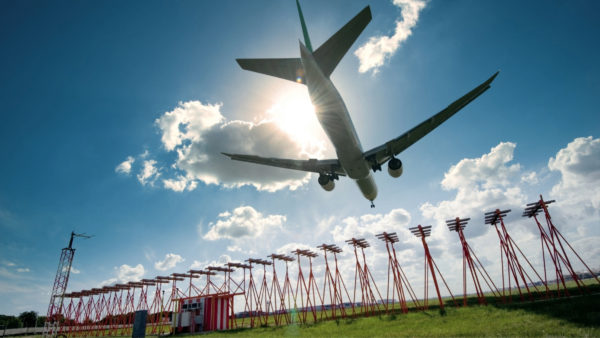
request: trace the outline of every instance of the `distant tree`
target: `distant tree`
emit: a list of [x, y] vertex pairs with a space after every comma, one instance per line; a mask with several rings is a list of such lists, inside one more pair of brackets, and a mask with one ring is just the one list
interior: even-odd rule
[[19, 319], [22, 323], [24, 328], [25, 327], [34, 327], [36, 323], [37, 317], [37, 312], [33, 311], [26, 311], [28, 312], [23, 312], [19, 315]]
[[7, 321], [6, 324], [7, 325], [6, 327], [7, 329], [18, 328], [22, 327], [22, 324], [20, 320], [16, 317], [12, 316], [10, 316]]
[[45, 324], [46, 316], [38, 316], [37, 319], [36, 323], [36, 327], [43, 327]]

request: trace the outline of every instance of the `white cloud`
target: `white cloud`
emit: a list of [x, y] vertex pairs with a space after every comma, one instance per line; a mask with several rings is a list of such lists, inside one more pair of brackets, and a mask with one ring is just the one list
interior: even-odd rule
[[181, 192], [185, 190], [192, 191], [197, 187], [198, 182], [190, 178], [179, 175], [176, 179], [163, 179], [164, 188], [172, 190], [177, 192]]
[[154, 160], [145, 160], [141, 172], [136, 176], [141, 184], [144, 185], [148, 184], [153, 185], [155, 181], [160, 175], [159, 171], [155, 166], [157, 162]]
[[124, 264], [119, 267], [115, 267], [116, 272], [117, 276], [104, 281], [100, 283], [101, 286], [105, 285], [109, 285], [117, 283], [126, 283], [132, 281], [137, 281], [141, 280], [145, 272], [145, 270], [142, 264], [139, 264], [133, 267], [126, 264]]
[[600, 139], [595, 139], [591, 137], [581, 137], [575, 139], [557, 153], [555, 157], [549, 158], [548, 167], [551, 171], [558, 171], [561, 175], [561, 181], [553, 187], [551, 193], [553, 198], [559, 199], [564, 208], [574, 208], [574, 214], [597, 215], [600, 208]]
[[[81, 271], [73, 267], [71, 267], [71, 269], [70, 273], [77, 274], [81, 273], [79, 272]], [[67, 270], [67, 268], [65, 267], [63, 267], [63, 272], [66, 272]]]
[[192, 264], [190, 265], [190, 269], [205, 269], [210, 266], [222, 266], [232, 261], [232, 259], [229, 255], [225, 254], [221, 254], [217, 260], [212, 260], [202, 261], [194, 260]]
[[227, 251], [234, 252], [243, 252], [241, 248], [239, 246], [235, 245], [230, 245], [232, 246], [227, 246]]
[[128, 156], [126, 160], [119, 164], [115, 169], [116, 172], [119, 173], [129, 175], [131, 171], [132, 165], [135, 161], [135, 160], [132, 156]]
[[17, 272], [21, 273], [30, 272], [30, 269], [28, 268], [17, 268]]
[[184, 260], [180, 255], [171, 253], [167, 253], [162, 261], [157, 261], [154, 266], [157, 270], [164, 271], [174, 268], [177, 264], [184, 261]]
[[391, 57], [405, 40], [412, 34], [412, 30], [417, 23], [420, 13], [426, 6], [426, 1], [422, 0], [393, 0], [393, 4], [401, 8], [401, 19], [396, 20], [396, 26], [393, 36], [383, 36], [371, 37], [368, 42], [357, 49], [354, 54], [358, 57], [360, 62], [359, 69], [360, 74], [372, 70], [375, 74], [382, 65]]
[[532, 172], [524, 173], [521, 178], [521, 182], [524, 183], [526, 183], [530, 185], [535, 185], [539, 183], [539, 179], [537, 173], [533, 171]]
[[227, 121], [220, 113], [221, 105], [204, 104], [198, 101], [183, 102], [171, 112], [167, 112], [155, 122], [162, 132], [162, 141], [166, 150], [178, 153], [175, 168], [185, 173], [176, 179], [167, 179], [163, 181], [165, 187], [176, 191], [193, 190], [198, 181], [208, 184], [221, 184], [227, 187], [238, 187], [250, 184], [260, 190], [274, 191], [286, 188], [293, 190], [307, 182], [311, 174], [232, 161], [220, 152], [250, 154], [288, 158], [301, 158], [302, 147], [297, 143], [274, 122], [266, 120], [256, 123], [237, 120]]
[[16, 264], [12, 262], [8, 261], [3, 261], [3, 264], [10, 267], [16, 266]]
[[[445, 226], [445, 220], [457, 217], [483, 217], [483, 212], [496, 208], [512, 208], [519, 209], [526, 204], [526, 198], [517, 183], [520, 178], [520, 164], [509, 164], [513, 159], [513, 154], [516, 144], [508, 142], [502, 142], [481, 157], [471, 159], [465, 158], [446, 172], [441, 184], [445, 190], [457, 190], [454, 199], [440, 202], [436, 205], [427, 202], [421, 205], [420, 209], [424, 217], [436, 220], [438, 224]], [[488, 228], [478, 226], [472, 227], [470, 233], [474, 235], [482, 235]]]
[[343, 242], [352, 238], [364, 238], [365, 236], [372, 237], [379, 233], [386, 232], [405, 232], [410, 235], [407, 229], [411, 221], [411, 216], [409, 212], [400, 208], [391, 210], [388, 214], [366, 214], [359, 217], [349, 217], [342, 220], [341, 225], [335, 225], [331, 233], [335, 242]]
[[209, 223], [210, 230], [202, 238], [209, 240], [214, 240], [227, 238], [231, 239], [246, 238], [255, 238], [260, 236], [267, 230], [273, 228], [280, 228], [286, 220], [286, 217], [282, 215], [269, 215], [263, 216], [263, 214], [257, 211], [252, 206], [240, 206], [230, 213], [226, 212], [219, 215], [219, 220], [215, 223]]

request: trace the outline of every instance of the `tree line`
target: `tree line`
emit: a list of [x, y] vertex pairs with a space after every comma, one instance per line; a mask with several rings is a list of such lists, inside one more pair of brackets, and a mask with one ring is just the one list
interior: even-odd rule
[[37, 311], [27, 311], [23, 312], [17, 316], [5, 315], [0, 314], [0, 329], [6, 328], [7, 329], [17, 328], [34, 327], [43, 327], [45, 322], [46, 316], [38, 316]]

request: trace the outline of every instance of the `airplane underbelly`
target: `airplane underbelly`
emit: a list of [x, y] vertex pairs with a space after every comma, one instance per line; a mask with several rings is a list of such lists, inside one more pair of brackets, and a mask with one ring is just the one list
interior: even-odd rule
[[371, 174], [369, 172], [369, 174], [366, 178], [356, 180], [356, 182], [364, 197], [369, 200], [372, 201], [377, 197], [377, 187], [373, 178]]

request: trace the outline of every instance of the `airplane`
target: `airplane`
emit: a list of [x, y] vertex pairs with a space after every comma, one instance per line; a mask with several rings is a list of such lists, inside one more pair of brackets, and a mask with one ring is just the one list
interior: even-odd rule
[[319, 173], [318, 182], [325, 191], [332, 191], [339, 176], [347, 176], [356, 182], [364, 197], [371, 202], [371, 209], [377, 196], [377, 187], [371, 172], [381, 171], [383, 164], [387, 163], [387, 169], [390, 176], [397, 178], [403, 174], [403, 164], [396, 156], [444, 122], [488, 89], [499, 72], [499, 70], [488, 79], [441, 111], [398, 137], [367, 151], [363, 151], [360, 141], [342, 97], [330, 79], [330, 75], [372, 18], [369, 5], [366, 7], [318, 48], [313, 51], [299, 1], [296, 2], [304, 38], [304, 43], [299, 40], [300, 58], [235, 59], [242, 69], [264, 74], [306, 85], [319, 122], [333, 145], [338, 159], [310, 159], [306, 160], [292, 159], [269, 158], [252, 155], [221, 153], [234, 160], [308, 172]]

